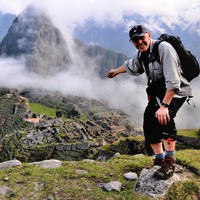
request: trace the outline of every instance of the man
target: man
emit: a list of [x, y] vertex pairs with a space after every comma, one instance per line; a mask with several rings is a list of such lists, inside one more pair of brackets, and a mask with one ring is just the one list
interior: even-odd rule
[[174, 120], [177, 112], [185, 101], [187, 97], [192, 96], [192, 93], [190, 85], [186, 79], [181, 74], [180, 60], [174, 48], [168, 43], [163, 41], [158, 46], [158, 50], [160, 59], [160, 63], [155, 59], [153, 49], [157, 41], [151, 38], [151, 33], [142, 25], [135, 25], [129, 32], [130, 42], [139, 50], [133, 57], [133, 58], [127, 61], [120, 67], [109, 70], [106, 77], [112, 78], [119, 74], [127, 72], [128, 73], [135, 76], [146, 73], [148, 81], [147, 93], [149, 101], [144, 113], [143, 129], [146, 143], [150, 145], [155, 155], [154, 164], [162, 166], [154, 173], [154, 177], [161, 180], [169, 179], [174, 173], [175, 167], [174, 150], [175, 152], [176, 136], [177, 132]]

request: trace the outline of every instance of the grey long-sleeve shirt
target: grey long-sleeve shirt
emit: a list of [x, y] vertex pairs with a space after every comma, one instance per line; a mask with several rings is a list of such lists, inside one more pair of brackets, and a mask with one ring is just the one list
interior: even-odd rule
[[[175, 97], [183, 97], [192, 96], [192, 91], [189, 83], [181, 74], [182, 70], [180, 65], [180, 61], [178, 56], [174, 48], [169, 43], [165, 42], [161, 42], [158, 47], [161, 65], [157, 61], [149, 63], [148, 70], [149, 70], [148, 75], [150, 79], [150, 80], [155, 81], [160, 79], [164, 76], [165, 77], [165, 81], [166, 87], [168, 90], [174, 90], [175, 92]], [[127, 72], [132, 75], [137, 76], [144, 73], [145, 71], [145, 67], [139, 61], [139, 55], [140, 54], [136, 53], [133, 58], [127, 61], [125, 61], [124, 65], [126, 69]], [[151, 40], [150, 51], [151, 54], [153, 47], [154, 43], [155, 45], [156, 40]]]

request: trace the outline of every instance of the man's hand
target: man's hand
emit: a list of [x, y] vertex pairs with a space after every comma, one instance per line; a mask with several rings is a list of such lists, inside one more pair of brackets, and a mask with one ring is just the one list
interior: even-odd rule
[[156, 111], [155, 116], [158, 120], [161, 125], [166, 125], [170, 120], [169, 112], [168, 108], [167, 108], [163, 106], [159, 106], [161, 107]]
[[[168, 108], [162, 105], [161, 105], [159, 109], [156, 111], [155, 116], [158, 120], [161, 125], [165, 125], [170, 122], [169, 110]], [[166, 92], [164, 98], [163, 97], [162, 102], [164, 102], [166, 104], [170, 105], [170, 103], [172, 100], [174, 96], [175, 92], [174, 90], [170, 90], [166, 89]]]
[[106, 73], [108, 74], [106, 74], [108, 78], [112, 78], [116, 76], [117, 74], [117, 70], [115, 69], [111, 69], [111, 70]]
[[127, 72], [126, 71], [126, 69], [124, 65], [123, 65], [119, 67], [114, 69], [109, 70], [106, 75], [107, 75], [108, 78], [112, 78], [119, 74]]

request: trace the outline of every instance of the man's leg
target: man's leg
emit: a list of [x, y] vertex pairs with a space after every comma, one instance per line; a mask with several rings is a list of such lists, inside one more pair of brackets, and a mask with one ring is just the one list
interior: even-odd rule
[[165, 151], [163, 151], [162, 142], [159, 143], [151, 144], [151, 148], [152, 148], [154, 153], [157, 154], [161, 154]]
[[[163, 141], [165, 152], [168, 152], [167, 156], [173, 157], [174, 153], [171, 153], [175, 151], [175, 147], [176, 141], [172, 141], [164, 140]], [[151, 144], [151, 148], [152, 148], [154, 153], [156, 154], [154, 155], [159, 155], [164, 153], [163, 146], [162, 147], [162, 142], [159, 143]]]
[[160, 180], [165, 180], [173, 176], [175, 169], [175, 161], [173, 157], [174, 156], [175, 146], [176, 142], [172, 140], [168, 139], [170, 140], [163, 140], [163, 142], [165, 150], [165, 157], [164, 162], [160, 169], [159, 169], [154, 173], [154, 177]]
[[164, 162], [165, 154], [163, 149], [163, 145], [161, 141], [160, 143], [156, 143], [150, 144], [151, 148], [152, 148], [155, 155], [154, 156], [154, 165], [162, 166]]
[[173, 176], [175, 169], [175, 165], [174, 154], [176, 142], [176, 138], [177, 132], [174, 120], [175, 115], [176, 117], [176, 113], [178, 110], [179, 106], [177, 106], [176, 102], [174, 99], [172, 106], [170, 103], [170, 122], [166, 125], [162, 127], [163, 130], [162, 135], [162, 139], [165, 152], [165, 158], [163, 164], [160, 169], [159, 169], [154, 173], [154, 177], [160, 180], [165, 180]]
[[[185, 97], [180, 99], [174, 98], [170, 104], [170, 122], [166, 126], [162, 126], [159, 124], [157, 119], [155, 119], [155, 111], [156, 107], [151, 104], [148, 105], [145, 111], [144, 116], [144, 130], [145, 140], [150, 143], [153, 150], [155, 154], [155, 157], [160, 158], [164, 157], [164, 161], [161, 166], [161, 168], [156, 171], [154, 175], [157, 179], [161, 179], [163, 180], [167, 179], [173, 175], [175, 170], [175, 164], [173, 156], [174, 154], [176, 142], [175, 143], [177, 131], [174, 120], [175, 117], [177, 112], [182, 105], [186, 99]], [[164, 151], [162, 147], [162, 143], [159, 141], [163, 141], [164, 149]], [[165, 154], [164, 152], [165, 149]]]
[[158, 121], [156, 117], [155, 118], [155, 113], [158, 108], [158, 106], [156, 106], [157, 102], [156, 99], [152, 99], [151, 103], [150, 101], [149, 103], [145, 110], [144, 115], [143, 127], [145, 139], [146, 144], [151, 146], [152, 151], [153, 149], [154, 157], [154, 165], [159, 165], [160, 167], [163, 163], [165, 154], [164, 153], [162, 141], [162, 133], [161, 126]]
[[164, 147], [166, 151], [175, 151], [175, 149], [176, 141], [173, 141], [163, 140]]

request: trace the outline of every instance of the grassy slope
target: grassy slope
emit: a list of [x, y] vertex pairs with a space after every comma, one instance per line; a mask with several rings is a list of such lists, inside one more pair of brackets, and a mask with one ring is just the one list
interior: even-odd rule
[[200, 138], [200, 134], [199, 133], [198, 135], [199, 131], [198, 129], [181, 129], [179, 130], [178, 131], [178, 135], [186, 136], [196, 138]]
[[[42, 105], [38, 103], [29, 103], [30, 108], [33, 113], [41, 114], [42, 115], [46, 115], [53, 118], [56, 117], [56, 109], [46, 106]], [[87, 115], [83, 112], [80, 113], [80, 117], [83, 121], [87, 121], [88, 119]], [[63, 119], [67, 120], [67, 118], [63, 117]]]
[[34, 113], [46, 115], [50, 117], [56, 117], [56, 109], [52, 108], [36, 103], [29, 103], [30, 108]]
[[[52, 195], [57, 200], [65, 200], [69, 199], [80, 200], [86, 199], [95, 200], [136, 200], [147, 200], [151, 198], [133, 193], [133, 189], [136, 182], [134, 181], [126, 180], [123, 175], [127, 172], [133, 171], [139, 174], [143, 167], [150, 167], [152, 164], [152, 158], [147, 156], [134, 156], [122, 155], [117, 158], [113, 158], [106, 162], [84, 162], [86, 161], [73, 162], [65, 161], [62, 167], [55, 169], [43, 169], [37, 166], [34, 166], [26, 163], [19, 167], [1, 170], [0, 171], [0, 185], [7, 185], [14, 194], [12, 199], [17, 200], [25, 198], [31, 200], [40, 199], [44, 199]], [[185, 182], [175, 184], [165, 199], [183, 199], [192, 199], [200, 190], [197, 179], [192, 179]], [[200, 150], [195, 150], [191, 159], [191, 151], [181, 151], [176, 155], [182, 162], [187, 162], [200, 171], [200, 165], [194, 163], [199, 163], [199, 156]], [[113, 191], [109, 192], [104, 191], [102, 186], [109, 181], [120, 181], [124, 189], [120, 192]], [[86, 170], [88, 173], [82, 174], [76, 173], [76, 170]], [[35, 185], [36, 181], [39, 185], [39, 190], [35, 192]], [[10, 199], [10, 197], [6, 197], [3, 199]], [[3, 180], [8, 177], [7, 181]], [[4, 198], [0, 196], [0, 200]]]
[[[0, 185], [7, 185], [13, 193], [12, 198], [17, 200], [25, 198], [30, 200], [34, 199], [44, 199], [51, 195], [58, 200], [73, 199], [80, 200], [84, 199], [97, 200], [102, 199], [109, 200], [122, 199], [127, 200], [144, 199], [150, 199], [144, 196], [139, 196], [132, 192], [136, 181], [129, 181], [124, 179], [123, 174], [130, 171], [133, 171], [139, 174], [142, 168], [152, 166], [152, 158], [147, 156], [140, 156], [142, 157], [135, 156], [121, 155], [120, 158], [113, 158], [106, 162], [67, 162], [65, 161], [63, 166], [57, 169], [41, 169], [40, 167], [24, 164], [20, 167], [2, 170], [0, 170]], [[199, 158], [200, 150], [185, 150], [176, 152], [176, 155], [178, 163], [190, 169], [197, 174], [197, 179], [191, 180], [185, 183], [176, 184], [169, 192], [166, 199], [191, 199], [195, 199], [196, 195], [194, 195], [200, 191], [198, 183], [200, 174], [200, 169]], [[115, 181], [118, 180], [123, 184], [123, 190], [120, 192], [107, 192], [102, 189], [103, 184], [111, 181]], [[30, 104], [31, 110], [36, 113], [43, 114], [53, 117], [55, 117], [55, 109], [54, 109], [36, 104]], [[199, 137], [198, 130], [179, 130], [177, 134], [193, 137]], [[85, 169], [88, 173], [80, 175], [76, 173], [76, 169]], [[35, 186], [34, 185], [35, 181], [39, 183], [39, 191], [34, 191]], [[0, 195], [0, 199], [10, 199], [9, 195], [3, 198]], [[4, 178], [8, 178], [8, 181], [5, 181]]]

